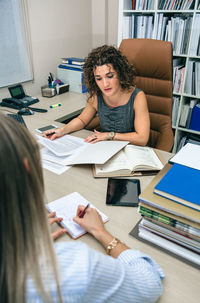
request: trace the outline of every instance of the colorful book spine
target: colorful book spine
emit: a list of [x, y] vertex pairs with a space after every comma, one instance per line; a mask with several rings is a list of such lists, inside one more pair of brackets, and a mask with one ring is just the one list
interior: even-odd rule
[[191, 225], [187, 224], [184, 223], [169, 217], [161, 214], [158, 212], [152, 210], [140, 205], [139, 208], [139, 212], [142, 216], [150, 218], [167, 225], [171, 226], [180, 230], [181, 231], [190, 233], [191, 235], [198, 236], [200, 239], [200, 229], [192, 227]]

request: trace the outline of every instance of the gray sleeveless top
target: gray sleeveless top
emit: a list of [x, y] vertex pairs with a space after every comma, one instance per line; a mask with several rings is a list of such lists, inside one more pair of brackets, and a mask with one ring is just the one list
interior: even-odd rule
[[108, 107], [105, 103], [103, 99], [101, 92], [98, 96], [98, 113], [100, 121], [101, 131], [106, 132], [114, 131], [115, 132], [124, 133], [131, 132], [135, 131], [134, 126], [134, 120], [135, 116], [133, 108], [133, 104], [136, 96], [141, 90], [139, 88], [135, 88], [135, 89], [130, 98], [127, 104], [113, 108]]

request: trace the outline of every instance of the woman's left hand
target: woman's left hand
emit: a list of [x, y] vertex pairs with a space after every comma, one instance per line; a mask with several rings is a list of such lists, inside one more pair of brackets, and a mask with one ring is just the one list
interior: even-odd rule
[[[51, 212], [53, 213], [48, 214], [48, 220], [50, 225], [53, 225], [55, 223], [59, 223], [64, 219], [61, 217], [57, 218], [56, 216], [55, 218], [56, 212]], [[51, 235], [53, 239], [54, 240], [58, 238], [62, 235], [67, 232], [67, 230], [63, 228], [64, 229], [59, 229], [54, 232], [51, 233]]]
[[85, 141], [85, 142], [92, 143], [96, 143], [96, 142], [108, 140], [109, 138], [108, 132], [100, 132], [94, 129], [94, 133], [86, 138]]

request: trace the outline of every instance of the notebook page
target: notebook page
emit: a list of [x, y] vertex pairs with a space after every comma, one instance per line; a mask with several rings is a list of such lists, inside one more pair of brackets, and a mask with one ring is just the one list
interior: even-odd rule
[[78, 193], [76, 192], [75, 192], [56, 200], [51, 202], [46, 205], [47, 209], [51, 212], [56, 211], [56, 217], [62, 217], [63, 219], [60, 224], [64, 227], [66, 228], [69, 233], [73, 238], [77, 238], [87, 232], [79, 225], [73, 221], [73, 219], [76, 215], [78, 205], [82, 205], [86, 206], [89, 202], [90, 203], [90, 207], [95, 208], [96, 208], [99, 213], [101, 216], [104, 223], [108, 221], [108, 217], [99, 210], [91, 203]]

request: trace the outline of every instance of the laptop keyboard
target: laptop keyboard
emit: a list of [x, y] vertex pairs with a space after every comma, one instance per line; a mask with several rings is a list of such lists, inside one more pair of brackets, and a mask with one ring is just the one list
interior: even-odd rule
[[18, 122], [25, 126], [26, 127], [27, 127], [24, 120], [22, 116], [17, 114], [8, 114], [6, 115], [14, 119]]

